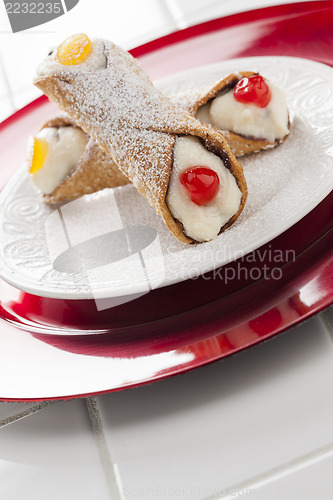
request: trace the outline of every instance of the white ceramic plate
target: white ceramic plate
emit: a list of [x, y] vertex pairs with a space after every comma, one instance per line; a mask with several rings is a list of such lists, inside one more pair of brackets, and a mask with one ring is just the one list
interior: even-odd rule
[[286, 92], [291, 116], [291, 132], [289, 138], [276, 149], [255, 154], [242, 159], [249, 195], [245, 210], [235, 224], [213, 241], [195, 246], [188, 246], [175, 239], [148, 204], [131, 186], [102, 191], [56, 208], [47, 207], [32, 184], [23, 166], [2, 191], [0, 197], [0, 276], [19, 289], [42, 296], [73, 299], [99, 298], [98, 307], [102, 309], [111, 306], [102, 299], [124, 302], [151, 290], [197, 276], [226, 264], [253, 251], [277, 236], [301, 219], [327, 196], [333, 188], [333, 130], [331, 125], [333, 110], [333, 70], [327, 66], [304, 59], [281, 57], [253, 57], [228, 61], [194, 69], [162, 80], [157, 85], [168, 94], [176, 94], [192, 87], [208, 84], [234, 71], [257, 70]]

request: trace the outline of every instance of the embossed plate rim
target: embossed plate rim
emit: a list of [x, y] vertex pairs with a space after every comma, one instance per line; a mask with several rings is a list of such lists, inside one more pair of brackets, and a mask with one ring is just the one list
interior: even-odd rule
[[[190, 77], [197, 74], [209, 73], [211, 71], [215, 71], [227, 73], [236, 70], [236, 65], [247, 65], [247, 69], [267, 64], [271, 66], [276, 63], [288, 65], [301, 64], [303, 69], [307, 66], [312, 73], [315, 68], [326, 74], [328, 79], [333, 79], [333, 69], [320, 63], [299, 58], [278, 56], [264, 56], [262, 57], [255, 57], [239, 58], [212, 64], [193, 69], [167, 77], [158, 82], [158, 86], [162, 88]], [[0, 262], [0, 274], [5, 280], [24, 291], [42, 296], [57, 298], [80, 299], [87, 299], [96, 297], [90, 290], [84, 289], [69, 290], [67, 285], [64, 287], [58, 286], [56, 289], [49, 284], [33, 283], [29, 280], [25, 280], [21, 273], [19, 277], [15, 268], [11, 270], [5, 267], [5, 262]], [[248, 246], [242, 254], [236, 252], [232, 257], [230, 256], [222, 261], [211, 262], [203, 264], [199, 270], [198, 275], [225, 264], [238, 257], [246, 254], [261, 246], [280, 234], [298, 221], [313, 209], [328, 195], [332, 188], [331, 183], [327, 183], [321, 189], [320, 194], [313, 199], [309, 200], [306, 210], [303, 210], [286, 225], [282, 225], [279, 231], [268, 231], [264, 237]], [[106, 297], [118, 296], [140, 291], [140, 283], [134, 291], [134, 286], [125, 288], [121, 291], [102, 287], [99, 291], [99, 298]], [[166, 279], [161, 286], [166, 286], [190, 278], [183, 271], [188, 264], [188, 257], [189, 253], [186, 249], [186, 255], [182, 257], [181, 264], [183, 267], [181, 276], [173, 276], [172, 279]], [[18, 176], [22, 174], [22, 171], [17, 173], [4, 189], [0, 196], [0, 202], [2, 206], [5, 198], [16, 185]], [[212, 81], [211, 76], [208, 80]]]

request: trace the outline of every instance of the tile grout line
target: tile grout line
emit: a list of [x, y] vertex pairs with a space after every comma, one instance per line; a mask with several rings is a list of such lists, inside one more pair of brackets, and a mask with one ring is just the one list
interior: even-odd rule
[[112, 460], [106, 440], [100, 415], [97, 405], [96, 397], [89, 397], [85, 398], [85, 402], [92, 428], [104, 473], [111, 500], [123, 500], [121, 483], [117, 467]]
[[177, 29], [183, 29], [187, 27], [189, 24], [184, 21], [180, 20], [182, 16], [182, 14], [176, 1], [174, 0], [162, 0], [162, 2], [166, 10], [171, 18]]
[[46, 401], [48, 402], [43, 402], [36, 404], [38, 405], [33, 406], [28, 409], [10, 416], [0, 420], [0, 428], [7, 425], [33, 414], [40, 410], [41, 410], [50, 405], [55, 403], [57, 401]]
[[328, 445], [324, 446], [295, 459], [267, 471], [254, 477], [225, 489], [221, 493], [215, 492], [202, 500], [230, 500], [240, 498], [247, 494], [246, 492], [253, 494], [256, 488], [264, 486], [290, 475], [309, 466], [322, 461], [333, 456], [333, 442]]
[[15, 109], [15, 104], [14, 97], [12, 93], [8, 78], [5, 69], [2, 58], [1, 53], [0, 54], [0, 73], [2, 74], [5, 85], [7, 92], [5, 96], [7, 98], [9, 98], [10, 104], [13, 112]]
[[328, 308], [323, 311], [318, 315], [320, 319], [331, 338], [333, 341], [333, 306], [329, 306]]

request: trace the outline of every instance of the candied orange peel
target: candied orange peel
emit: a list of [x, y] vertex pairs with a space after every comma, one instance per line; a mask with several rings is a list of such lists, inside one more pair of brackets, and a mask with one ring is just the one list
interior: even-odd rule
[[45, 140], [34, 137], [33, 140], [33, 149], [30, 167], [30, 173], [32, 174], [36, 174], [43, 166], [48, 150], [48, 144]]
[[88, 57], [90, 53], [92, 48], [92, 44], [90, 40], [86, 34], [80, 33], [81, 34], [76, 34], [66, 39], [58, 48], [56, 54], [56, 59], [58, 63], [65, 65], [77, 65], [81, 63]]

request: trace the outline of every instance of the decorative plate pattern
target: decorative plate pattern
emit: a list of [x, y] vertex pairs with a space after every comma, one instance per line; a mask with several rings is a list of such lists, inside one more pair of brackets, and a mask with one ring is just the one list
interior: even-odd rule
[[178, 93], [195, 86], [208, 84], [234, 71], [257, 70], [286, 92], [291, 116], [291, 132], [287, 141], [274, 150], [261, 152], [242, 159], [249, 190], [249, 198], [244, 212], [235, 224], [212, 242], [190, 247], [177, 241], [168, 231], [146, 201], [130, 186], [99, 192], [55, 209], [45, 206], [39, 194], [31, 183], [24, 165], [5, 187], [0, 196], [0, 276], [18, 288], [31, 293], [49, 297], [75, 299], [115, 297], [122, 296], [124, 302], [151, 289], [189, 279], [226, 264], [265, 244], [300, 220], [329, 194], [333, 187], [333, 133], [331, 125], [333, 106], [333, 72], [331, 68], [305, 59], [278, 57], [253, 57], [228, 61], [198, 68], [158, 81], [158, 86], [169, 95]]

